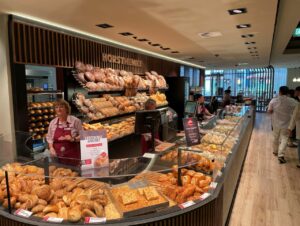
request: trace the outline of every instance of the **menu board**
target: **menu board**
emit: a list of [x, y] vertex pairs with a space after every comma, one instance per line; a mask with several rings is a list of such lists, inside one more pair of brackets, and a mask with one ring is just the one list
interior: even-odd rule
[[185, 118], [183, 119], [183, 123], [185, 134], [187, 146], [191, 146], [195, 145], [200, 144], [200, 135], [198, 126], [198, 122], [196, 118], [192, 117], [193, 118]]
[[106, 130], [83, 130], [81, 131], [80, 132], [80, 137], [81, 159], [81, 169], [83, 170], [90, 169], [94, 168], [107, 167], [109, 163], [108, 152], [108, 146]]

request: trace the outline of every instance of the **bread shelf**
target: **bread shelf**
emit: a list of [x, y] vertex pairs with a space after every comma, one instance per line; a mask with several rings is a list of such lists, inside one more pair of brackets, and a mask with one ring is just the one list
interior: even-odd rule
[[33, 91], [27, 91], [27, 95], [63, 95], [63, 92], [62, 92], [58, 90], [56, 91], [35, 91], [37, 92]]

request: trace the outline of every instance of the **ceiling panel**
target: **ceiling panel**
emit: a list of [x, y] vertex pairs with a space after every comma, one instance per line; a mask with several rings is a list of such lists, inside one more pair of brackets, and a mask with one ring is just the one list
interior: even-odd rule
[[[260, 0], [179, 0], [125, 0], [121, 1], [115, 0], [52, 0], [50, 5], [48, 0], [0, 0], [0, 8], [2, 12], [26, 15], [60, 24], [80, 30], [112, 39], [127, 44], [151, 51], [180, 59], [195, 58], [187, 61], [211, 68], [232, 68], [239, 63], [248, 63], [249, 67], [262, 66], [268, 66], [270, 62], [270, 57], [277, 5], [277, 0], [264, 1]], [[255, 41], [260, 59], [254, 59], [247, 48], [246, 41]], [[202, 38], [197, 34], [201, 32], [221, 32], [223, 36], [211, 38]], [[247, 8], [248, 13], [239, 15], [229, 15], [227, 10], [242, 7]], [[159, 47], [154, 47], [145, 42], [138, 42], [138, 38], [148, 39], [152, 43], [156, 43], [171, 50], [163, 50]], [[252, 28], [244, 29], [236, 29], [237, 24], [250, 23]], [[112, 28], [104, 29], [94, 26], [100, 23], [112, 24]], [[253, 38], [242, 38], [241, 35], [250, 33], [255, 34]], [[119, 32], [129, 32], [135, 34], [132, 36], [121, 36]], [[170, 51], [180, 51], [174, 54]]]

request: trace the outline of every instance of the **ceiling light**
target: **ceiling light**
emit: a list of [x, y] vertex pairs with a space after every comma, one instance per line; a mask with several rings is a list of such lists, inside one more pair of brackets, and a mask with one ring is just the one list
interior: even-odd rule
[[134, 35], [132, 33], [128, 32], [122, 32], [118, 34], [125, 36], [129, 36]]
[[148, 41], [148, 39], [143, 39], [145, 38], [141, 39], [138, 39], [138, 41], [143, 42]]
[[105, 23], [101, 23], [103, 24], [99, 24], [95, 25], [97, 26], [104, 29], [108, 28], [112, 28], [113, 26], [109, 24]]
[[246, 45], [255, 44], [257, 43], [255, 42], [245, 42]]
[[240, 14], [247, 13], [247, 9], [245, 8], [237, 8], [239, 9], [234, 9], [228, 10], [228, 13], [231, 15], [235, 15]]
[[179, 51], [173, 51], [170, 53], [175, 53], [173, 54], [178, 53], [179, 53]]
[[156, 43], [152, 44], [151, 45], [155, 47], [157, 46], [160, 46], [160, 44]]
[[238, 63], [238, 66], [242, 66], [247, 65], [249, 64], [245, 62], [243, 63]]
[[222, 33], [217, 31], [215, 32], [210, 32], [198, 33], [198, 35], [202, 38], [210, 38], [222, 36]]
[[60, 24], [50, 21], [41, 19], [39, 18], [24, 14], [10, 11], [9, 14], [13, 14], [14, 17], [17, 18], [25, 20], [30, 20], [36, 23], [41, 23], [49, 27], [50, 26], [53, 28], [60, 30], [63, 29], [68, 32], [76, 33], [79, 35], [87, 36], [94, 39], [98, 40], [103, 43], [104, 42], [115, 46], [119, 48], [123, 48], [129, 50], [155, 57], [162, 59], [168, 60], [172, 62], [177, 62], [177, 63], [186, 65], [198, 68], [205, 68], [205, 67], [197, 64], [171, 57], [151, 51], [130, 45], [117, 41], [104, 37], [100, 35], [96, 35], [92, 33], [86, 32], [75, 28]]
[[169, 50], [171, 49], [167, 47], [165, 48], [161, 46], [160, 48], [163, 50]]
[[241, 35], [242, 38], [249, 38], [254, 37], [254, 34], [244, 34], [246, 35]]
[[249, 28], [252, 26], [249, 24], [240, 24], [235, 26], [239, 29]]

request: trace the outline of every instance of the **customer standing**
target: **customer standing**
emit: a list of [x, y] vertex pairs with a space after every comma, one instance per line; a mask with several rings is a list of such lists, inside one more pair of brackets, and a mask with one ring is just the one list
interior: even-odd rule
[[56, 101], [54, 105], [55, 111], [57, 117], [51, 121], [48, 129], [47, 140], [49, 146], [50, 154], [53, 157], [57, 156], [63, 158], [59, 160], [62, 163], [76, 165], [79, 163], [80, 157], [80, 145], [79, 141], [80, 141], [79, 131], [82, 130], [82, 125], [81, 121], [77, 118], [70, 115], [71, 109], [70, 104], [66, 101], [61, 99], [61, 100]]
[[279, 163], [286, 163], [284, 156], [285, 151], [287, 144], [289, 135], [288, 132], [288, 128], [292, 113], [298, 103], [293, 99], [287, 96], [289, 91], [288, 86], [281, 86], [279, 90], [279, 96], [271, 100], [268, 107], [268, 112], [272, 114], [273, 139], [273, 154], [278, 157]]
[[300, 103], [298, 103], [293, 113], [288, 129], [289, 134], [292, 134], [293, 129], [296, 127], [296, 137], [298, 141], [298, 162], [297, 167], [300, 168]]

